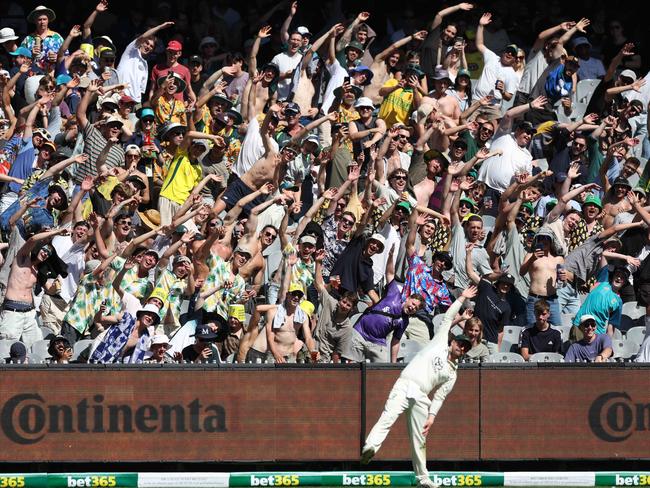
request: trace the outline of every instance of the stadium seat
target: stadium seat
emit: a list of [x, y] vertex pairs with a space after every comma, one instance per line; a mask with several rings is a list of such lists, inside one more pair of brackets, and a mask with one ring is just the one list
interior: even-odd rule
[[612, 338], [613, 339], [619, 340], [623, 340], [624, 338], [624, 336], [620, 329], [616, 328], [614, 328], [614, 332]]
[[[30, 352], [27, 356], [28, 364], [44, 364], [48, 361], [44, 357], [36, 353]], [[50, 357], [48, 354], [48, 358]]]
[[548, 169], [548, 160], [545, 158], [541, 158], [534, 161], [533, 162], [534, 165], [538, 167], [541, 171], [544, 171]]
[[397, 358], [399, 362], [400, 358], [404, 363], [409, 363], [412, 358], [423, 348], [422, 344], [416, 341], [408, 339], [403, 338], [400, 342], [400, 347]]
[[627, 331], [626, 336], [626, 340], [630, 341], [639, 345], [640, 346], [645, 338], [646, 327], [642, 326], [638, 326], [632, 328]]
[[358, 312], [361, 313], [362, 313], [368, 308], [368, 304], [365, 302], [358, 302], [357, 307]]
[[554, 324], [552, 325], [558, 326], [562, 325], [563, 326], [572, 326], [573, 320], [575, 314], [562, 314], [562, 324]]
[[573, 326], [571, 325], [556, 325], [558, 326], [553, 326], [554, 329], [558, 330], [561, 334], [562, 341], [568, 341], [570, 338], [570, 333]]
[[231, 353], [226, 359], [226, 362], [229, 363], [234, 363], [235, 361], [235, 353]]
[[51, 357], [48, 351], [49, 345], [51, 341], [44, 339], [34, 342], [31, 347], [31, 353], [43, 358], [47, 358]]
[[522, 356], [517, 353], [511, 352], [500, 352], [491, 354], [485, 359], [485, 362], [490, 363], [521, 363], [525, 362]]
[[508, 325], [510, 326], [504, 326], [503, 333], [502, 341], [499, 348], [499, 352], [517, 352], [519, 349], [519, 343], [521, 332], [523, 328], [519, 326]]
[[93, 343], [93, 339], [86, 339], [78, 341], [74, 344], [73, 351], [73, 355], [72, 360], [77, 360], [80, 354], [85, 350]]
[[622, 313], [627, 316], [634, 320], [639, 318], [645, 315], [645, 308], [638, 305], [636, 301], [632, 302], [627, 302], [623, 304]]
[[16, 341], [9, 339], [1, 339], [0, 342], [0, 361], [4, 361], [5, 359], [9, 357], [9, 354], [11, 346]]
[[633, 173], [628, 179], [629, 184], [634, 188], [636, 187], [640, 179], [640, 176], [637, 174], [639, 173]]
[[56, 335], [54, 333], [50, 328], [42, 326], [40, 328], [44, 339], [50, 340], [51, 339]]
[[613, 355], [614, 358], [624, 359], [628, 359], [633, 356], [637, 354], [641, 346], [629, 340], [616, 340], [616, 339], [612, 341]]
[[601, 81], [600, 79], [586, 79], [579, 81], [576, 87], [576, 94], [575, 98], [577, 102], [581, 103], [588, 104], [596, 88], [597, 88]]
[[563, 362], [564, 358], [562, 354], [556, 353], [535, 353], [530, 356], [529, 359], [530, 362]]

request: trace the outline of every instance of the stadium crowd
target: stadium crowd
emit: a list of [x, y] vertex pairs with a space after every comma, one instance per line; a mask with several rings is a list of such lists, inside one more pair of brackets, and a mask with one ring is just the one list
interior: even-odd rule
[[452, 336], [471, 360], [536, 360], [540, 354], [569, 361], [650, 360], [650, 180], [647, 108], [650, 96], [641, 49], [627, 38], [617, 19], [565, 18], [555, 11], [556, 24], [540, 21], [536, 39], [526, 39], [526, 27], [504, 24], [504, 16], [469, 3], [449, 4], [436, 13], [406, 9], [394, 25], [363, 11], [346, 20], [339, 1], [325, 2], [319, 23], [301, 25], [303, 3], [277, 2], [265, 12], [260, 1], [238, 10], [227, 2], [198, 2], [198, 18], [161, 1], [152, 17], [135, 8], [121, 25], [107, 0], [101, 0], [90, 13], [77, 12], [79, 25], [62, 25], [54, 9], [42, 5], [23, 13], [20, 1], [0, 8], [0, 180], [4, 186], [0, 198], [0, 351], [8, 361], [95, 362], [394, 362], [407, 359], [433, 337], [448, 306], [473, 284], [479, 291], [453, 319]]

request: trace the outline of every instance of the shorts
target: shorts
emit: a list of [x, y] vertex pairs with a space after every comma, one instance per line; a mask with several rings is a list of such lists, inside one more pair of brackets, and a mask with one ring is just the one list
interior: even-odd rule
[[[238, 179], [231, 184], [230, 184], [224, 193], [221, 198], [226, 204], [226, 210], [231, 210], [239, 200], [249, 195], [255, 191], [247, 186], [241, 179]], [[252, 209], [266, 200], [266, 196], [259, 196], [244, 206], [241, 216], [243, 217], [248, 216]]]

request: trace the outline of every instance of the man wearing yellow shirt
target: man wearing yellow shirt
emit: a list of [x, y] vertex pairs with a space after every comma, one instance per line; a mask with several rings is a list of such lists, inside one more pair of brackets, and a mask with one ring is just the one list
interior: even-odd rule
[[422, 96], [420, 81], [424, 74], [417, 65], [409, 65], [405, 71], [402, 79], [391, 79], [386, 82], [378, 92], [384, 99], [380, 107], [378, 118], [384, 120], [388, 128], [398, 123], [407, 125], [411, 112], [419, 106]]
[[183, 140], [177, 150], [164, 180], [159, 197], [159, 209], [162, 225], [170, 225], [174, 215], [189, 197], [192, 190], [202, 179], [202, 166], [198, 159], [208, 148], [207, 139], [215, 140], [217, 136], [196, 132], [189, 132], [184, 135]]

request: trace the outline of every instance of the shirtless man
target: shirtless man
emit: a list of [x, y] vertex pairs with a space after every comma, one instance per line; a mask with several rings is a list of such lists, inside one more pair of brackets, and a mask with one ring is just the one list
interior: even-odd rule
[[21, 340], [28, 349], [35, 342], [42, 339], [42, 334], [36, 321], [36, 312], [33, 299], [33, 287], [37, 282], [38, 266], [46, 260], [53, 252], [52, 246], [48, 244], [35, 251], [37, 244], [57, 235], [63, 235], [68, 233], [68, 229], [60, 228], [39, 233], [29, 238], [19, 250], [12, 263], [8, 280], [6, 293], [0, 314], [0, 339]]
[[433, 78], [434, 90], [422, 99], [420, 106], [429, 105], [433, 105], [433, 100], [437, 100], [437, 106], [438, 114], [451, 120], [457, 125], [460, 120], [461, 110], [457, 99], [447, 94], [446, 91], [452, 84], [446, 69], [436, 67]]
[[295, 358], [296, 353], [300, 350], [302, 343], [297, 337], [301, 329], [303, 333], [306, 345], [309, 351], [317, 351], [316, 346], [312, 336], [307, 315], [298, 307], [304, 295], [301, 284], [292, 284], [289, 288], [288, 296], [284, 303], [267, 312], [266, 332], [268, 347], [276, 363], [284, 363]]
[[374, 75], [370, 84], [364, 89], [364, 96], [370, 98], [375, 105], [380, 105], [384, 98], [379, 95], [379, 89], [393, 76], [393, 72], [399, 63], [401, 55], [398, 49], [414, 40], [419, 41], [423, 41], [427, 34], [427, 31], [420, 31], [395, 42], [385, 50], [375, 56], [370, 68]]
[[625, 177], [619, 176], [614, 181], [612, 187], [607, 194], [605, 198], [602, 223], [605, 229], [609, 228], [614, 224], [614, 220], [617, 215], [622, 213], [631, 212], [632, 208], [631, 204], [626, 198], [627, 193], [633, 188]]
[[429, 150], [423, 155], [425, 164], [426, 162], [427, 173], [425, 178], [412, 187], [419, 205], [427, 207], [430, 199], [436, 187], [436, 178], [441, 175], [449, 165], [449, 161], [445, 155], [436, 150]]
[[546, 232], [542, 231], [535, 236], [534, 251], [526, 254], [520, 270], [520, 276], [530, 275], [531, 286], [527, 300], [527, 324], [535, 324], [534, 303], [540, 299], [545, 299], [549, 304], [551, 313], [550, 322], [554, 325], [562, 325], [560, 309], [557, 293], [558, 281], [565, 282], [568, 276], [563, 268], [558, 269], [558, 265], [564, 265], [564, 258], [553, 253], [553, 241], [550, 231]]
[[[242, 175], [240, 179], [231, 184], [213, 208], [213, 212], [217, 215], [225, 209], [229, 210], [242, 198], [250, 194], [267, 183], [271, 183], [277, 188], [285, 173], [287, 166], [295, 157], [297, 153], [289, 147], [286, 147], [278, 153], [271, 143], [271, 137], [278, 120], [278, 114], [282, 108], [275, 104], [270, 107], [260, 128], [260, 132], [265, 152], [260, 159], [256, 161], [252, 167]], [[244, 214], [248, 214], [253, 207], [263, 202], [263, 199], [257, 198], [247, 204], [244, 208]]]

